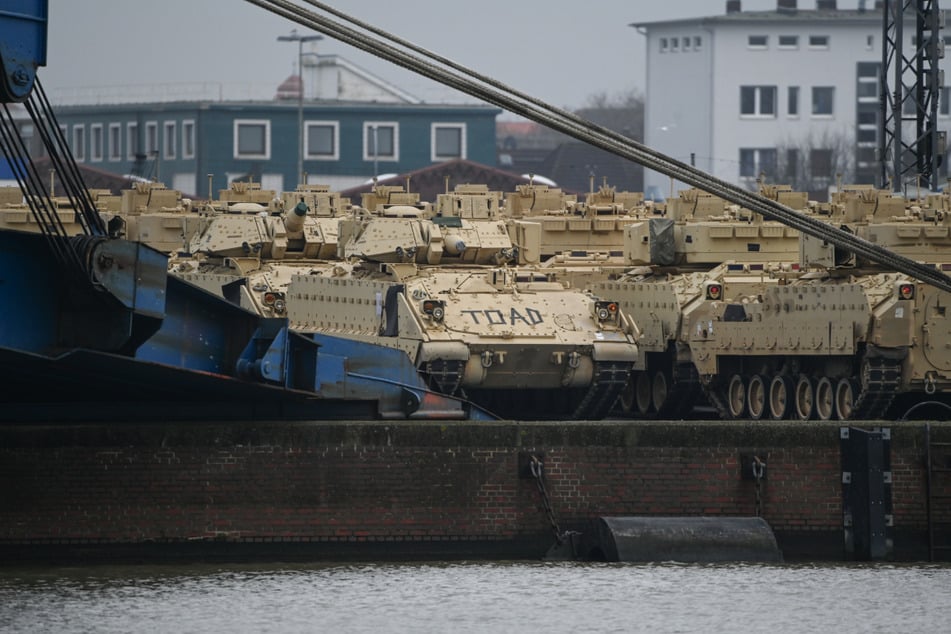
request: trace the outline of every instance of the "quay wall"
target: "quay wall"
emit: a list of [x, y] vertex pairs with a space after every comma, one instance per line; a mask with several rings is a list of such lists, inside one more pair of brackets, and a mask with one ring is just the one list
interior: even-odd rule
[[[759, 511], [773, 529], [786, 558], [845, 559], [840, 423], [692, 422], [496, 423], [369, 422], [24, 424], [0, 424], [0, 562], [41, 557], [132, 556], [375, 558], [388, 557], [541, 557], [553, 542], [554, 529], [579, 529], [598, 516], [750, 516]], [[894, 559], [922, 559], [928, 557], [925, 424], [895, 423], [890, 430]], [[531, 471], [532, 456], [542, 463], [551, 514], [546, 512], [543, 495]], [[766, 463], [765, 477], [758, 483], [743, 472], [751, 455]], [[951, 441], [951, 423], [931, 423], [932, 440]], [[951, 518], [947, 502], [934, 512], [947, 525]], [[935, 493], [951, 495], [951, 486], [938, 482]]]

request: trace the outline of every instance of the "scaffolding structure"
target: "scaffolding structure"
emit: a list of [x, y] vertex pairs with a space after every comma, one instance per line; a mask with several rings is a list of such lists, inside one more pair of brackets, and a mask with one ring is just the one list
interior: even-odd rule
[[[882, 60], [880, 82], [879, 155], [881, 167], [881, 187], [904, 193], [907, 187], [934, 191], [938, 190], [939, 170], [945, 151], [945, 134], [937, 129], [938, 103], [943, 83], [939, 62], [944, 55], [944, 42], [941, 33], [946, 19], [938, 7], [938, 0], [884, 0]], [[909, 56], [904, 53], [906, 20], [914, 13], [915, 32]]]

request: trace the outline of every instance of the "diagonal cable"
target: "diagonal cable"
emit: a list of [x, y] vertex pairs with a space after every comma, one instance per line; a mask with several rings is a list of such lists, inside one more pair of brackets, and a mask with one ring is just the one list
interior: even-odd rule
[[[706, 191], [805, 233], [819, 238], [869, 260], [919, 279], [951, 293], [951, 279], [934, 268], [894, 253], [765, 197], [716, 178], [621, 135], [512, 89], [499, 82], [484, 77], [446, 59], [392, 37], [350, 18], [345, 19], [371, 33], [357, 31], [285, 0], [247, 0], [257, 6], [382, 58], [460, 91], [493, 104]], [[437, 61], [439, 65], [433, 64], [373, 37], [372, 32]], [[339, 16], [345, 15], [317, 2], [308, 1], [311, 5]], [[467, 79], [446, 69], [446, 66], [474, 79]]]

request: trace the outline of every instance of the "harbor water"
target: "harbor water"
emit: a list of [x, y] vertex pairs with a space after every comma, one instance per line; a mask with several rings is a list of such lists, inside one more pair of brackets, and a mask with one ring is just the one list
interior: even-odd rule
[[0, 568], [0, 632], [205, 632], [455, 632], [726, 632], [910, 632], [947, 631], [951, 618], [951, 566], [932, 564], [799, 564], [765, 565], [610, 564], [523, 562], [424, 563], [120, 566]]

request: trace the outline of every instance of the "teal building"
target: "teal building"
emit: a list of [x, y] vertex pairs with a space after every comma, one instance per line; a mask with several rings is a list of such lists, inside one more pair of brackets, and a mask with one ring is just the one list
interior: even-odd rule
[[253, 102], [205, 101], [62, 106], [55, 109], [58, 122], [77, 161], [105, 171], [157, 180], [186, 194], [201, 197], [228, 186], [231, 181], [253, 179], [267, 189], [292, 190], [297, 186], [299, 161], [307, 182], [326, 184], [337, 191], [357, 186], [377, 175], [405, 173], [448, 160], [463, 159], [492, 166], [496, 164], [495, 123], [500, 109], [485, 105], [318, 101], [307, 101], [301, 106], [294, 100]]

